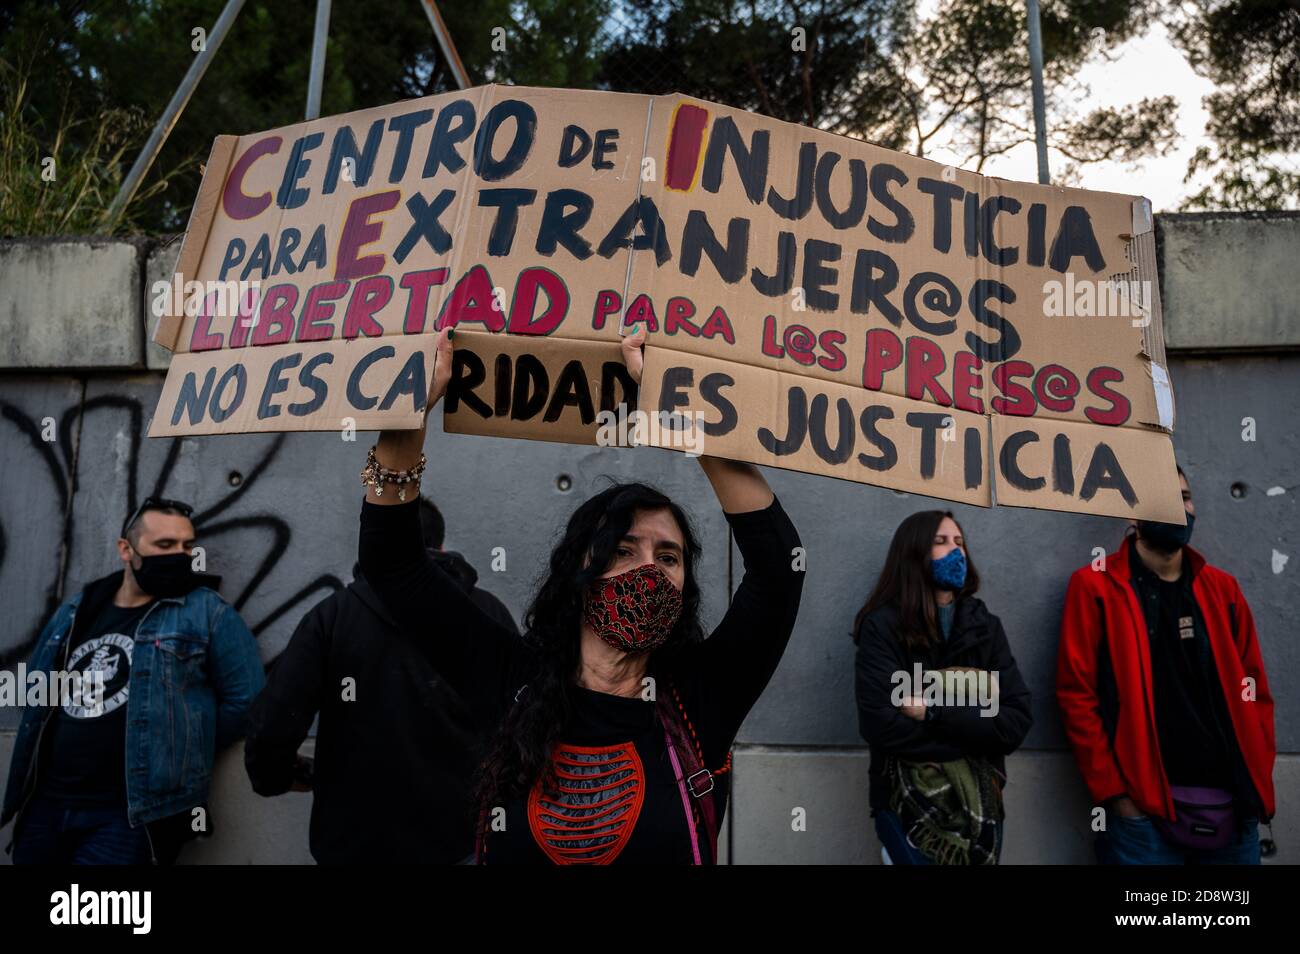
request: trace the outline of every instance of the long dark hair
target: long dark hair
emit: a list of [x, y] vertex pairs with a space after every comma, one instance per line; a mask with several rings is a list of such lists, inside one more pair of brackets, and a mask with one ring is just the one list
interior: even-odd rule
[[574, 512], [550, 557], [549, 570], [524, 618], [526, 644], [535, 654], [535, 674], [505, 716], [482, 766], [478, 787], [479, 805], [491, 808], [528, 791], [539, 776], [547, 784], [554, 784], [551, 753], [570, 712], [570, 691], [580, 664], [580, 639], [587, 587], [606, 572], [639, 511], [670, 510], [683, 535], [683, 604], [681, 614], [666, 643], [652, 654], [650, 668], [654, 672], [685, 645], [705, 638], [699, 618], [700, 591], [695, 571], [701, 548], [684, 511], [658, 490], [641, 483], [616, 483], [587, 500]]
[[[871, 593], [855, 618], [853, 633], [856, 641], [866, 616], [881, 606], [894, 605], [899, 613], [899, 636], [910, 649], [922, 651], [940, 640], [932, 583], [927, 571], [927, 561], [939, 527], [945, 517], [956, 520], [951, 511], [928, 510], [914, 513], [902, 521], [892, 538], [885, 564]], [[956, 596], [958, 600], [976, 593], [979, 586], [979, 576], [963, 531], [963, 542], [967, 563], [966, 581]]]

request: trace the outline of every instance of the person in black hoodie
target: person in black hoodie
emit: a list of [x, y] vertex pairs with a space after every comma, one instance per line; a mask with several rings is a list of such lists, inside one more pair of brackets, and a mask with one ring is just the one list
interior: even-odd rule
[[[482, 753], [484, 727], [471, 709], [396, 624], [389, 610], [357, 566], [352, 584], [322, 601], [304, 617], [270, 671], [265, 689], [252, 704], [244, 761], [254, 790], [265, 797], [310, 789], [314, 794], [309, 838], [312, 856], [321, 864], [392, 862], [446, 864], [471, 858], [474, 846], [473, 777]], [[441, 549], [445, 525], [435, 505], [421, 497], [420, 508], [429, 554], [467, 597], [506, 632], [519, 636], [515, 622], [500, 600], [476, 586], [477, 571], [459, 554]], [[318, 712], [315, 759], [310, 763], [296, 754]]]
[[949, 511], [919, 511], [904, 520], [895, 532], [881, 576], [855, 620], [856, 663], [855, 684], [860, 733], [871, 749], [869, 800], [877, 832], [892, 864], [995, 864], [1000, 856], [1003, 815], [1001, 793], [1006, 780], [1004, 758], [1021, 744], [1031, 726], [1030, 695], [1016, 665], [1000, 620], [974, 595], [980, 583], [961, 529]]
[[518, 628], [508, 608], [493, 594], [477, 586], [478, 574], [475, 568], [458, 552], [443, 549], [445, 538], [445, 521], [440, 511], [427, 497], [421, 496], [419, 500], [420, 521], [426, 549], [439, 568], [449, 575], [470, 598], [487, 616], [518, 635]]

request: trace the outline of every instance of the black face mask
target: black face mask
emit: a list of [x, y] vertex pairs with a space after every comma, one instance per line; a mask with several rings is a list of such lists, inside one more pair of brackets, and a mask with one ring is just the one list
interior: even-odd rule
[[138, 567], [132, 564], [133, 571], [137, 585], [147, 594], [160, 598], [184, 596], [200, 585], [208, 585], [206, 576], [194, 573], [190, 555], [184, 552], [145, 556], [139, 555], [140, 563]]
[[1192, 534], [1195, 518], [1193, 513], [1187, 513], [1185, 526], [1169, 523], [1139, 520], [1137, 524], [1141, 540], [1158, 552], [1173, 553], [1187, 545]]

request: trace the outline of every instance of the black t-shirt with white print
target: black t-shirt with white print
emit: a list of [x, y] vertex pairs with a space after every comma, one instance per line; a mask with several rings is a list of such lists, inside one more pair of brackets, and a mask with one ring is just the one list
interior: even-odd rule
[[81, 673], [84, 679], [96, 669], [103, 677], [102, 701], [98, 707], [85, 705], [94, 699], [58, 699], [59, 709], [49, 720], [42, 743], [37, 781], [39, 794], [73, 805], [100, 806], [126, 803], [125, 766], [125, 742], [129, 679], [137, 625], [152, 604], [126, 608], [108, 604], [68, 652], [66, 671]]

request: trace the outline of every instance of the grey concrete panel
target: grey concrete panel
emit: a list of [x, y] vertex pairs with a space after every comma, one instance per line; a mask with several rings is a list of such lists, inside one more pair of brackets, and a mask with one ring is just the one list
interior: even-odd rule
[[730, 864], [854, 864], [879, 863], [881, 848], [872, 828], [867, 806], [868, 760], [860, 751], [775, 749], [758, 746], [737, 746], [733, 766], [733, 793], [728, 815]]
[[[244, 767], [243, 743], [237, 743], [222, 753], [216, 761], [209, 803], [211, 837], [194, 839], [185, 845], [177, 864], [315, 864], [309, 849], [309, 830], [312, 794], [292, 792], [270, 798], [260, 796], [253, 791]], [[303, 753], [310, 755], [314, 746], [309, 742]]]
[[[50, 614], [60, 601], [59, 581], [66, 512], [73, 497], [72, 468], [77, 442], [75, 411], [80, 401], [83, 386], [74, 378], [58, 376], [30, 377], [0, 377], [0, 485], [7, 489], [0, 499], [0, 657], [10, 666], [24, 657]], [[0, 707], [0, 728], [17, 726], [18, 712]]]
[[166, 370], [170, 363], [171, 352], [151, 341], [157, 317], [154, 313], [155, 284], [160, 281], [171, 284], [177, 259], [180, 252], [182, 236], [173, 236], [151, 247], [146, 259], [141, 315], [145, 365], [149, 370]]
[[[1175, 361], [1172, 371], [1179, 402], [1175, 449], [1189, 479], [1197, 509], [1193, 543], [1211, 562], [1234, 574], [1253, 612], [1275, 705], [1278, 751], [1300, 752], [1300, 642], [1295, 637], [1296, 606], [1300, 604], [1300, 370], [1300, 358], [1259, 356], [1246, 359], [1188, 359]], [[1246, 418], [1253, 420], [1254, 440], [1242, 440]]]
[[0, 328], [0, 368], [126, 368], [139, 366], [143, 360], [139, 320], [141, 276], [140, 253], [136, 243], [106, 239], [72, 238], [68, 239], [0, 241]]
[[1163, 317], [1167, 347], [1174, 349], [1223, 350], [1233, 348], [1300, 347], [1300, 213], [1243, 213], [1178, 214], [1157, 216], [1157, 226], [1162, 246], [1162, 276]]

